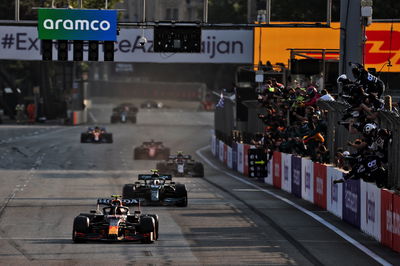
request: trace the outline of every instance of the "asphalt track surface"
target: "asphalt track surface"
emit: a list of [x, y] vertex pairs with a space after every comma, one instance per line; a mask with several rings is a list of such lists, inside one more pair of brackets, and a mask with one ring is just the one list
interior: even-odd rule
[[[380, 265], [377, 261], [327, 227], [291, 205], [263, 191], [268, 191], [287, 199], [318, 216], [345, 233], [388, 264], [400, 265], [400, 255], [383, 246], [353, 227], [342, 222], [332, 215], [300, 199], [227, 170], [211, 154], [205, 146], [209, 145], [213, 119], [212, 113], [172, 110], [164, 111], [145, 110], [139, 113], [138, 124], [106, 125], [108, 130], [114, 134], [114, 144], [79, 144], [79, 135], [87, 127], [37, 126], [24, 127], [1, 126], [0, 165], [0, 264], [5, 265], [239, 265]], [[108, 197], [112, 194], [121, 193], [123, 184], [133, 182], [139, 173], [146, 173], [155, 166], [156, 161], [133, 161], [133, 148], [152, 138], [161, 141], [173, 151], [181, 150], [204, 162], [206, 178], [176, 178], [176, 182], [186, 183], [189, 191], [189, 207], [143, 207], [143, 212], [157, 213], [160, 218], [160, 238], [155, 244], [90, 242], [76, 245], [71, 241], [72, 223], [75, 215], [94, 209], [97, 197]]]

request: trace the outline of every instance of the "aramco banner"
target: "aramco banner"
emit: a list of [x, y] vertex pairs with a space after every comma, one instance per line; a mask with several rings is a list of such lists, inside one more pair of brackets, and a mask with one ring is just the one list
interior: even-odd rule
[[38, 27], [39, 39], [44, 40], [85, 40], [108, 41], [117, 41], [117, 10], [92, 10], [70, 9], [41, 9], [38, 10]]

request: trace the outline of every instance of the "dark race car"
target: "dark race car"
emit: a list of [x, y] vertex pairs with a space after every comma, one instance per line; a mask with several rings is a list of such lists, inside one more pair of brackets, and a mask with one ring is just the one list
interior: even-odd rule
[[[143, 243], [153, 243], [158, 237], [158, 216], [154, 214], [142, 214], [140, 210], [131, 213], [128, 206], [138, 205], [137, 201], [133, 199], [120, 199], [121, 196], [113, 195], [111, 199], [97, 199], [97, 208], [89, 213], [82, 213], [75, 217], [73, 224], [72, 240], [76, 243], [91, 240], [125, 241], [140, 241]], [[104, 205], [107, 207], [100, 209], [100, 205]]]
[[152, 100], [148, 100], [146, 101], [142, 103], [141, 103], [140, 107], [144, 109], [159, 109], [164, 107], [163, 103], [161, 102], [157, 102]]
[[181, 207], [186, 207], [188, 203], [187, 192], [186, 185], [177, 183], [171, 181], [173, 176], [169, 175], [160, 175], [157, 170], [153, 170], [153, 174], [138, 174], [138, 181], [133, 184], [125, 184], [123, 187], [123, 198], [130, 199], [134, 199], [145, 205], [163, 205], [161, 206], [169, 205]]
[[161, 162], [158, 162], [156, 168], [161, 172], [159, 173], [171, 174], [175, 176], [185, 176], [200, 177], [204, 177], [204, 168], [203, 164], [192, 159], [191, 155], [185, 155], [181, 152], [179, 152], [175, 155], [169, 156], [169, 159]]
[[92, 128], [90, 126], [86, 132], [81, 133], [81, 143], [113, 143], [113, 137], [112, 133], [108, 133], [105, 128], [96, 127]]
[[170, 153], [170, 149], [164, 146], [162, 142], [156, 142], [152, 140], [148, 142], [143, 142], [141, 146], [135, 148], [134, 151], [134, 160], [141, 160], [145, 159], [150, 160], [161, 160], [166, 159], [169, 157]]
[[138, 110], [138, 108], [132, 104], [128, 103], [123, 103], [114, 108], [113, 107], [113, 112], [111, 118], [111, 123], [115, 123], [119, 122], [124, 123], [130, 122], [132, 123], [136, 123], [137, 118], [136, 118]]

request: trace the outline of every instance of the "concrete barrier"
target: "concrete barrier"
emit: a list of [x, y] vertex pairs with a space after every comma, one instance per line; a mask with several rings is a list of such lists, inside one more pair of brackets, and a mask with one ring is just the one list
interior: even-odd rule
[[[385, 189], [380, 189], [373, 183], [367, 183], [361, 180], [350, 180], [342, 184], [333, 184], [333, 180], [342, 178], [343, 171], [332, 166], [314, 163], [307, 158], [301, 158], [290, 154], [286, 154], [275, 151], [272, 158], [268, 163], [268, 172], [267, 176], [260, 180], [304, 199], [326, 210], [345, 221], [359, 228], [364, 232], [383, 244], [400, 253], [400, 195], [397, 195], [392, 192]], [[232, 148], [221, 142], [212, 138], [212, 143], [218, 143], [222, 148], [218, 149], [223, 153], [222, 157], [217, 154], [213, 154], [231, 168], [245, 175], [248, 173], [247, 156], [247, 152], [250, 146], [246, 144], [237, 143], [233, 143]], [[214, 144], [212, 144], [212, 150], [218, 150], [213, 148]]]

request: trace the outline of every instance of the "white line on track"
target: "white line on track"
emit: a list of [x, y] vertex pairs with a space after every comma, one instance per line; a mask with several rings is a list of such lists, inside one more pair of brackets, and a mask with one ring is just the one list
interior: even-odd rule
[[306, 209], [284, 197], [281, 196], [273, 192], [259, 186], [237, 175], [232, 174], [220, 167], [216, 165], [204, 156], [201, 152], [206, 149], [210, 149], [210, 144], [204, 147], [197, 150], [196, 153], [204, 161], [209, 165], [216, 170], [225, 174], [243, 183], [253, 187], [280, 200], [285, 202], [295, 208], [306, 214], [330, 229], [338, 235], [360, 250], [382, 265], [388, 266], [392, 264], [385, 260], [356, 240], [338, 228], [314, 213]]

